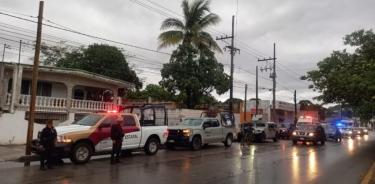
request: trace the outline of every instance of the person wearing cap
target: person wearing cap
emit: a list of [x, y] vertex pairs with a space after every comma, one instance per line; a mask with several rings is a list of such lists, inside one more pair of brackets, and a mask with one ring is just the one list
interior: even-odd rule
[[46, 170], [45, 166], [46, 164], [49, 169], [52, 169], [53, 161], [53, 152], [55, 147], [55, 143], [57, 138], [57, 133], [54, 127], [53, 126], [53, 122], [52, 120], [48, 120], [46, 124], [46, 127], [41, 131], [40, 138], [40, 143], [43, 147], [43, 150], [40, 155], [41, 156], [40, 163], [40, 169], [42, 170]]

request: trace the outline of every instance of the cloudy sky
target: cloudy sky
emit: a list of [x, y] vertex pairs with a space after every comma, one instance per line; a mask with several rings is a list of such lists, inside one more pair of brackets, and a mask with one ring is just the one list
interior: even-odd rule
[[[211, 11], [219, 15], [222, 20], [218, 25], [207, 30], [215, 37], [231, 33], [231, 15], [236, 15], [235, 31], [236, 35], [235, 45], [242, 51], [235, 56], [234, 91], [234, 96], [238, 98], [244, 98], [244, 86], [246, 82], [249, 86], [248, 97], [255, 97], [255, 66], [264, 67], [271, 63], [258, 63], [256, 58], [273, 56], [273, 43], [276, 43], [277, 69], [277, 99], [292, 102], [293, 92], [296, 88], [298, 100], [311, 98], [318, 95], [307, 88], [308, 82], [298, 80], [307, 71], [316, 68], [316, 63], [326, 57], [334, 50], [340, 50], [346, 48], [342, 42], [343, 36], [359, 29], [373, 29], [375, 21], [375, 0], [282, 0], [211, 0]], [[44, 15], [45, 23], [124, 43], [152, 49], [157, 49], [157, 37], [160, 32], [160, 24], [167, 17], [181, 17], [180, 0], [113, 0], [109, 1], [95, 0], [70, 0], [58, 1], [45, 1]], [[145, 83], [157, 83], [161, 79], [159, 71], [163, 63], [168, 62], [169, 56], [164, 54], [156, 53], [90, 38], [44, 26], [43, 31], [44, 42], [54, 46], [61, 40], [65, 40], [65, 44], [74, 47], [95, 43], [108, 43], [122, 48], [129, 57], [130, 64], [134, 67]], [[17, 62], [18, 52], [17, 41], [22, 40], [27, 43], [31, 43], [34, 39], [36, 24], [0, 14], [0, 44], [6, 43], [12, 46], [5, 53], [6, 61]], [[12, 0], [0, 0], [0, 12], [36, 21], [39, 1]], [[259, 85], [264, 89], [260, 90], [260, 99], [271, 99], [271, 92], [266, 89], [272, 87], [268, 72], [260, 72]], [[31, 63], [32, 48], [23, 44], [21, 62]], [[228, 73], [230, 60], [229, 53], [217, 54], [218, 61], [223, 63]], [[221, 101], [229, 97], [228, 93], [220, 96], [216, 95]], [[169, 53], [175, 48], [170, 48], [160, 51]], [[224, 47], [227, 43], [220, 41], [220, 46]]]

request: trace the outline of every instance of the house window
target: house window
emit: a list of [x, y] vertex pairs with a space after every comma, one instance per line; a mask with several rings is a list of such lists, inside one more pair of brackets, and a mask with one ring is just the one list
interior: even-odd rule
[[76, 99], [83, 100], [84, 98], [84, 91], [80, 89], [75, 89], [74, 92], [74, 99]]
[[26, 80], [22, 80], [21, 87], [21, 94], [26, 95], [30, 94], [31, 82], [32, 81]]
[[51, 97], [52, 88], [52, 84], [51, 83], [43, 82], [38, 82], [37, 87], [37, 96], [46, 96]]

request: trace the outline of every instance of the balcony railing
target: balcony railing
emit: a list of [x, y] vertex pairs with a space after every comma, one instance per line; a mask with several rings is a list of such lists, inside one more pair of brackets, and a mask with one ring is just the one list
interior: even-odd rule
[[[35, 105], [37, 111], [54, 112], [66, 112], [71, 111], [75, 112], [79, 111], [90, 112], [100, 111], [115, 110], [119, 106], [113, 103], [97, 101], [72, 99], [52, 97], [37, 96]], [[19, 109], [28, 110], [31, 102], [31, 95], [20, 95], [18, 101], [16, 101], [15, 106]], [[12, 101], [12, 95], [8, 93], [6, 97], [6, 104], [7, 106], [11, 105]], [[69, 100], [70, 102], [70, 108], [69, 105]]]
[[112, 103], [106, 102], [95, 101], [83, 100], [72, 99], [71, 102], [71, 109], [80, 110], [98, 111], [114, 110], [117, 109], [117, 105]]

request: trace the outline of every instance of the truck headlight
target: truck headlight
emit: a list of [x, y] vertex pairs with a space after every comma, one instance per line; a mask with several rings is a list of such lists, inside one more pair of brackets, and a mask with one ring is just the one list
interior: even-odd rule
[[293, 135], [297, 135], [297, 132], [295, 131], [291, 134]]
[[191, 130], [189, 129], [185, 129], [182, 131], [184, 136], [190, 136], [191, 134]]
[[67, 137], [60, 135], [62, 136], [57, 136], [57, 142], [62, 143], [71, 143], [72, 141], [73, 140], [69, 138], [65, 138]]
[[354, 132], [350, 131], [349, 130], [348, 134], [352, 134]]
[[364, 129], [364, 132], [368, 132], [368, 130], [366, 129]]
[[314, 135], [314, 133], [309, 133], [308, 135], [311, 137], [315, 136]]

